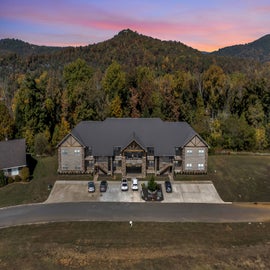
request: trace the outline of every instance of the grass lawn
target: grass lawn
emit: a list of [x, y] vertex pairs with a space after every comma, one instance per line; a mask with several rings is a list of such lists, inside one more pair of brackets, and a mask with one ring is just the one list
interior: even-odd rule
[[187, 181], [198, 180], [212, 180], [223, 201], [242, 202], [270, 202], [270, 156], [248, 155], [210, 155], [208, 165], [208, 175], [177, 175], [175, 180], [183, 180]]
[[26, 269], [30, 270], [63, 269], [141, 269], [155, 269], [176, 269], [209, 270], [214, 269], [243, 270], [270, 269], [270, 223], [215, 224], [185, 223], [135, 223], [131, 229], [128, 222], [74, 222], [70, 223], [60, 223], [26, 226], [0, 229], [0, 269]]

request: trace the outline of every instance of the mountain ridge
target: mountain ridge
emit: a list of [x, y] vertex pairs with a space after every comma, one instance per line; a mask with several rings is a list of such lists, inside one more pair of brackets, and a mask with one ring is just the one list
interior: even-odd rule
[[256, 40], [249, 43], [244, 44], [234, 45], [222, 48], [217, 51], [210, 53], [213, 55], [221, 56], [225, 56], [241, 58], [248, 58], [260, 61], [261, 62], [266, 62], [270, 61], [270, 34], [267, 34]]

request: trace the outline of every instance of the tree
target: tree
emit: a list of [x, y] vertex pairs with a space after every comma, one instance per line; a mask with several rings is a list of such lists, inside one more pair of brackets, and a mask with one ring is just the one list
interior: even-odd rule
[[40, 133], [36, 135], [34, 140], [34, 144], [35, 154], [38, 155], [42, 155], [46, 153], [47, 152], [49, 143], [47, 138], [46, 137], [44, 133]]
[[251, 150], [254, 148], [256, 140], [255, 137], [255, 130], [251, 127], [248, 124], [243, 115], [239, 118], [235, 115], [231, 115], [231, 116], [224, 120], [221, 125], [223, 141], [223, 147], [227, 149], [238, 150], [242, 151], [245, 150]]
[[123, 112], [121, 106], [121, 101], [119, 96], [117, 96], [112, 100], [110, 108], [111, 110], [111, 116], [114, 117], [121, 118], [123, 116]]
[[47, 125], [47, 113], [45, 105], [45, 89], [42, 87], [38, 88], [36, 81], [34, 77], [29, 75], [23, 79], [17, 92], [14, 99], [15, 115], [15, 124], [18, 131], [18, 135], [26, 138], [27, 145], [29, 150], [32, 151], [34, 147], [34, 138], [35, 134], [42, 132], [46, 129]]
[[209, 68], [204, 74], [203, 76], [204, 100], [209, 107], [209, 108], [211, 112], [211, 118], [215, 117], [218, 111], [218, 110], [222, 110], [225, 102], [225, 98], [224, 97], [225, 91], [226, 77], [221, 67], [214, 65], [213, 65], [209, 67]]
[[122, 102], [126, 103], [127, 101], [127, 96], [126, 79], [126, 75], [124, 71], [122, 71], [121, 65], [115, 61], [113, 61], [111, 65], [107, 68], [102, 80], [102, 87], [104, 90], [110, 101], [111, 100], [115, 98], [115, 96], [119, 96], [121, 98]]
[[91, 89], [90, 87], [91, 83], [91, 79], [93, 75], [93, 69], [87, 65], [86, 61], [79, 59], [64, 67], [63, 78], [64, 78], [65, 88], [63, 96], [64, 96], [62, 104], [62, 111], [64, 112], [63, 116], [67, 119], [71, 126], [76, 125], [80, 121], [85, 119], [93, 114], [93, 111], [89, 97]]
[[13, 120], [10, 115], [8, 109], [2, 101], [0, 101], [0, 141], [5, 139], [8, 138], [12, 137], [13, 131]]
[[54, 131], [52, 139], [52, 145], [55, 146], [70, 132], [70, 126], [69, 124], [63, 116], [61, 119], [61, 120], [60, 124], [56, 125]]

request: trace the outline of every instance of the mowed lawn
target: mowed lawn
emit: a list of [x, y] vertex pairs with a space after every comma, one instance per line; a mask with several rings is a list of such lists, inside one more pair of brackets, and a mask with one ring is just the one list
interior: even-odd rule
[[193, 180], [212, 180], [219, 194], [224, 201], [237, 202], [270, 202], [270, 156], [253, 155], [249, 155], [209, 155], [208, 171], [208, 175], [179, 175], [175, 178], [178, 180], [192, 181]]
[[[270, 156], [248, 155], [209, 155], [208, 175], [178, 175], [175, 177], [176, 181], [208, 180], [212, 180], [221, 197], [224, 201], [241, 202], [270, 202]], [[42, 202], [46, 200], [49, 194], [48, 185], [53, 184], [58, 178], [65, 179], [70, 179], [87, 180], [92, 177], [87, 175], [71, 176], [57, 176], [57, 156], [52, 157], [38, 158], [36, 167], [34, 171], [33, 178], [29, 183], [13, 183], [0, 189], [0, 207], [28, 203]]]
[[175, 269], [209, 270], [214, 269], [243, 270], [270, 269], [270, 223], [213, 224], [189, 223], [134, 223], [131, 229], [128, 222], [74, 222], [70, 223], [60, 223], [26, 226], [0, 229], [0, 269], [25, 269], [29, 270], [64, 269], [93, 269], [97, 270], [112, 269], [138, 269], [142, 270]]

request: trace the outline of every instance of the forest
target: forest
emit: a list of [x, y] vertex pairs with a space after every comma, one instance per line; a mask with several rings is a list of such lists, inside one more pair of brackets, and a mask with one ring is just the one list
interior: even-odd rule
[[34, 48], [33, 52], [21, 42], [18, 49], [18, 41], [12, 39], [5, 50], [0, 50], [0, 140], [16, 138], [26, 138], [28, 152], [41, 155], [53, 153], [58, 143], [76, 124], [83, 120], [103, 120], [108, 117], [157, 117], [169, 121], [187, 121], [207, 142], [212, 150], [253, 151], [266, 151], [270, 149], [270, 62], [261, 62], [255, 59], [241, 58], [202, 53], [179, 42], [171, 41], [163, 41], [144, 36], [130, 30], [124, 30], [110, 40], [84, 47], [54, 48]]

